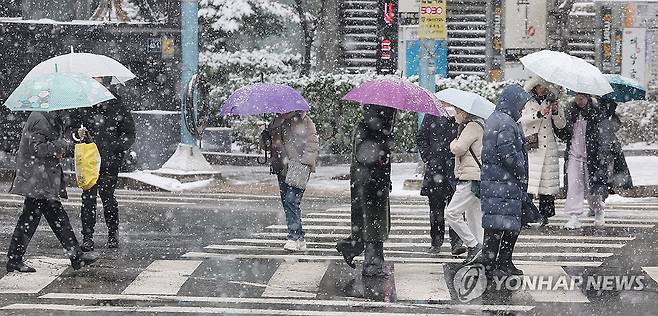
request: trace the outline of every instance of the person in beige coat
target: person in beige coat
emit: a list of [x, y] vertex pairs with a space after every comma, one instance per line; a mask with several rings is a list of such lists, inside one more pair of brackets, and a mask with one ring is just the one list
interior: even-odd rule
[[277, 174], [282, 204], [286, 217], [288, 229], [288, 240], [284, 246], [285, 251], [306, 251], [306, 244], [304, 237], [304, 231], [302, 225], [300, 203], [311, 173], [315, 172], [316, 164], [319, 153], [319, 141], [315, 125], [306, 112], [296, 111], [278, 115], [266, 130], [271, 136], [271, 173]]
[[[484, 120], [457, 108], [455, 118], [459, 126], [457, 138], [450, 143], [450, 150], [455, 156], [455, 176], [458, 181], [455, 192], [445, 212], [445, 221], [459, 236], [468, 249], [468, 254], [463, 264], [470, 264], [481, 255], [483, 241], [482, 214], [479, 196], [479, 187], [481, 168], [482, 139], [484, 132]], [[464, 222], [464, 213], [467, 217]]]
[[559, 153], [554, 128], [561, 129], [565, 127], [566, 121], [564, 109], [558, 105], [557, 98], [559, 91], [555, 86], [538, 77], [534, 77], [527, 81], [524, 88], [532, 97], [525, 105], [520, 121], [528, 146], [529, 172], [528, 193], [531, 198], [539, 197], [539, 209], [542, 216], [542, 225], [546, 225], [549, 218], [555, 215], [554, 197], [559, 191], [560, 186], [559, 169]]

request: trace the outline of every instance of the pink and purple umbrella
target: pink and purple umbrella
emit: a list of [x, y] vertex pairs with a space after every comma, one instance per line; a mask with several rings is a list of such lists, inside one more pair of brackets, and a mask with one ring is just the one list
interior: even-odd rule
[[437, 116], [446, 116], [447, 114], [443, 107], [442, 103], [431, 93], [427, 90], [419, 86], [403, 80], [385, 79], [376, 79], [364, 83], [348, 92], [343, 98], [343, 100], [358, 102], [362, 104], [374, 104], [407, 111], [426, 113]]
[[279, 84], [261, 83], [257, 83], [240, 88], [233, 93], [225, 102], [219, 116], [236, 115], [245, 116], [269, 113], [286, 113], [294, 111], [310, 111], [309, 103], [304, 99], [302, 95], [290, 86]]

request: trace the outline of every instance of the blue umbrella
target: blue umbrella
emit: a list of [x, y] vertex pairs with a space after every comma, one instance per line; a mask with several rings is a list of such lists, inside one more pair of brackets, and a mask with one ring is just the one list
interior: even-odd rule
[[18, 86], [5, 102], [4, 105], [12, 111], [38, 111], [45, 112], [68, 109], [87, 107], [116, 98], [103, 85], [87, 75], [75, 73], [53, 73], [43, 75], [37, 78], [29, 79]]
[[613, 88], [614, 91], [602, 97], [613, 100], [617, 102], [627, 102], [633, 100], [640, 100], [645, 99], [646, 95], [646, 89], [643, 85], [636, 81], [632, 79], [615, 74], [604, 74]]

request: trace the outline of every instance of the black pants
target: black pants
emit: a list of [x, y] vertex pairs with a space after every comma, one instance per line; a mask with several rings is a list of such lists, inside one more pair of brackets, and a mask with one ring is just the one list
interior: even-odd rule
[[33, 236], [39, 224], [42, 214], [46, 219], [53, 232], [71, 259], [77, 258], [81, 253], [79, 245], [70, 223], [68, 216], [60, 201], [41, 199], [28, 198], [25, 199], [23, 211], [19, 218], [11, 240], [7, 255], [10, 262], [16, 263], [21, 262], [31, 239]]
[[484, 257], [485, 267], [488, 271], [492, 271], [496, 269], [499, 269], [512, 264], [512, 256], [515, 244], [519, 236], [519, 232], [503, 230], [488, 229], [484, 229], [484, 249], [483, 253]]
[[[551, 195], [544, 195], [540, 194], [539, 197], [539, 204], [538, 208], [540, 212], [541, 215], [545, 218], [549, 218], [555, 215], [555, 197]], [[533, 194], [528, 194], [531, 200], [535, 199]]]
[[115, 196], [115, 192], [117, 184], [120, 165], [123, 159], [123, 155], [119, 154], [116, 156], [108, 158], [101, 157], [101, 163], [99, 180], [95, 186], [88, 190], [83, 191], [82, 198], [81, 218], [82, 226], [82, 233], [84, 237], [89, 238], [93, 237], [96, 220], [96, 213], [97, 195], [100, 195], [103, 206], [104, 217], [108, 230], [109, 234], [114, 234], [118, 231], [119, 223], [119, 216], [118, 203]]
[[[442, 194], [430, 194], [428, 196], [430, 211], [430, 226], [431, 246], [441, 246], [443, 243], [445, 231], [445, 227], [444, 212], [447, 205], [449, 204], [451, 196], [447, 196]], [[456, 232], [450, 228], [449, 233], [451, 247], [461, 244], [461, 240]]]

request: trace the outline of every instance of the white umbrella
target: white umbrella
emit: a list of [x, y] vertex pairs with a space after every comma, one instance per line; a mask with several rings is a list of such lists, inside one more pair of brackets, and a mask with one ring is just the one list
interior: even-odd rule
[[597, 67], [580, 58], [569, 55], [561, 52], [547, 50], [543, 50], [525, 56], [520, 59], [523, 65], [529, 70], [545, 80], [552, 83], [557, 84], [575, 92], [601, 96], [610, 93], [613, 89], [606, 78]]
[[87, 53], [71, 53], [54, 57], [43, 62], [34, 67], [27, 75], [23, 81], [29, 80], [44, 74], [49, 74], [57, 72], [70, 72], [81, 73], [93, 77], [113, 77], [112, 84], [123, 83], [136, 77], [129, 69], [117, 61], [107, 56]]
[[450, 104], [470, 114], [486, 119], [492, 114], [495, 109], [495, 104], [480, 95], [474, 93], [453, 88], [449, 88], [436, 93], [436, 97], [441, 101]]

